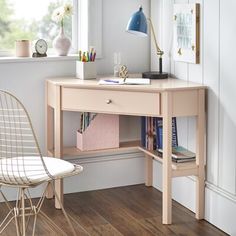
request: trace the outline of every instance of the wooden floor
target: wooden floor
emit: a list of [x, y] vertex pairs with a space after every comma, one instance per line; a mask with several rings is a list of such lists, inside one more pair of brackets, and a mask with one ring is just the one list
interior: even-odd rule
[[[73, 219], [73, 224], [78, 235], [94, 235], [111, 236], [115, 235], [119, 236], [124, 235], [134, 236], [151, 235], [167, 235], [172, 236], [176, 235], [187, 236], [220, 236], [225, 234], [204, 220], [200, 221], [195, 220], [193, 213], [175, 202], [173, 202], [173, 224], [166, 226], [162, 225], [161, 220], [161, 210], [162, 202], [161, 193], [153, 188], [148, 188], [143, 185], [132, 186], [95, 191], [72, 194], [65, 195], [65, 206], [68, 213]], [[63, 229], [68, 235], [72, 235], [68, 226], [60, 210], [56, 210], [53, 206], [54, 200], [46, 200], [42, 210]], [[37, 222], [36, 235], [44, 236], [51, 235], [63, 235], [57, 229], [53, 228], [46, 221], [39, 217]], [[12, 222], [2, 236], [11, 236], [16, 235], [14, 224]], [[1, 204], [0, 217], [2, 217], [6, 207]]]

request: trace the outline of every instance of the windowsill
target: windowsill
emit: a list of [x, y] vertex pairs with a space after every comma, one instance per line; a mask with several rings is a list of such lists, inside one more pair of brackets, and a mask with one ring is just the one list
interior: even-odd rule
[[5, 63], [17, 63], [34, 62], [40, 62], [57, 61], [75, 61], [77, 59], [77, 55], [73, 54], [71, 54], [67, 56], [62, 56], [50, 55], [46, 57], [35, 57], [37, 58], [29, 57], [0, 57], [0, 64]]

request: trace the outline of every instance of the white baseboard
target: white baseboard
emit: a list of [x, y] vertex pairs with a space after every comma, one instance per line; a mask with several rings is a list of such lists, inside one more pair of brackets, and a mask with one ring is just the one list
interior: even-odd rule
[[78, 163], [84, 167], [84, 171], [80, 175], [71, 177], [64, 180], [65, 184], [65, 193], [69, 193], [76, 192], [94, 190], [103, 189], [137, 184], [144, 183], [144, 158], [143, 153], [136, 151], [138, 152], [132, 153], [125, 153], [112, 156], [110, 155], [99, 157], [93, 157], [93, 162], [92, 159], [84, 158], [79, 160]]
[[[230, 235], [236, 236], [236, 226], [235, 222], [236, 216], [236, 197], [217, 187], [209, 183], [206, 183], [205, 194], [205, 219], [209, 222]], [[192, 211], [195, 212], [195, 181], [194, 177], [181, 177], [179, 178], [174, 178], [172, 183], [172, 193], [173, 199]], [[153, 170], [153, 183], [155, 188], [162, 191], [162, 170], [161, 165], [158, 161], [154, 161]]]
[[[138, 151], [119, 152], [113, 155], [108, 153], [103, 155], [91, 156], [86, 155], [82, 157], [81, 156], [77, 162], [84, 167], [84, 171], [79, 175], [67, 178], [64, 179], [64, 193], [69, 193], [103, 189], [144, 183], [144, 158], [143, 153], [137, 150]], [[3, 187], [4, 192], [9, 200], [15, 200], [17, 195], [16, 189], [7, 187]], [[34, 198], [39, 197], [42, 192], [43, 186], [38, 187], [30, 190], [31, 196]], [[4, 201], [1, 198], [0, 201]]]
[[236, 216], [236, 202], [223, 195], [218, 193], [218, 191], [215, 191], [207, 186], [205, 191], [206, 201], [205, 218], [206, 220], [222, 230], [232, 236], [236, 236], [236, 226], [235, 222]]
[[[65, 193], [79, 192], [131, 185], [144, 183], [144, 159], [143, 153], [137, 151], [133, 151], [128, 153], [121, 153], [113, 155], [93, 156], [92, 158], [87, 156], [80, 158], [79, 162], [83, 165], [84, 170], [80, 175], [64, 179], [65, 185]], [[236, 236], [236, 226], [235, 222], [236, 216], [236, 198], [230, 194], [207, 182], [206, 187], [206, 196], [205, 219], [217, 227], [231, 235]], [[172, 189], [173, 199], [192, 211], [195, 212], [195, 180], [191, 177], [181, 177], [173, 179]], [[153, 171], [153, 187], [161, 191], [162, 189], [162, 171], [161, 164], [154, 160]], [[9, 199], [12, 200], [16, 200], [16, 189], [8, 188], [6, 192]], [[39, 197], [42, 190], [42, 187], [31, 190], [32, 197]]]
[[[172, 193], [173, 199], [192, 211], [195, 212], [195, 185], [193, 180], [189, 178], [185, 177], [177, 177], [179, 178], [174, 178], [172, 182]], [[160, 191], [162, 191], [162, 166], [159, 162], [154, 160], [153, 169], [153, 187], [159, 190]]]

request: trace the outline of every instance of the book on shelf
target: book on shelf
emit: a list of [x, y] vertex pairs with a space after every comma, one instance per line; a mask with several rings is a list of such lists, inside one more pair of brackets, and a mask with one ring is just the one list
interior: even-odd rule
[[[178, 147], [172, 147], [172, 161], [178, 163], [180, 163], [194, 161], [196, 160], [196, 154], [181, 146], [176, 146]], [[157, 151], [160, 157], [162, 157], [163, 151], [162, 149], [157, 149]]]
[[[162, 149], [163, 145], [163, 119], [158, 117], [159, 118], [153, 118], [156, 119], [156, 136], [157, 138], [156, 149]], [[178, 145], [177, 130], [177, 126], [176, 117], [173, 117], [172, 120], [172, 147], [177, 147]]]
[[[163, 122], [162, 118], [156, 117], [158, 118], [146, 117], [141, 117], [141, 142], [142, 146], [149, 150], [155, 150], [157, 151], [159, 156], [162, 156], [163, 142]], [[178, 146], [178, 142], [177, 125], [176, 117], [172, 118], [172, 161], [178, 163], [188, 162], [193, 161], [196, 159], [196, 155], [192, 152], [181, 146]]]
[[141, 144], [144, 148], [146, 144], [146, 126], [145, 128], [146, 124], [146, 117], [141, 117]]
[[[142, 146], [148, 149], [156, 150], [158, 149], [162, 149], [163, 143], [163, 135], [162, 118], [142, 117], [141, 120], [141, 140]], [[177, 148], [178, 144], [177, 131], [177, 126], [176, 119], [175, 116], [172, 120], [172, 146]]]
[[141, 142], [142, 146], [148, 149], [153, 149], [156, 144], [155, 126], [155, 122], [154, 122], [153, 118], [149, 117], [141, 117]]

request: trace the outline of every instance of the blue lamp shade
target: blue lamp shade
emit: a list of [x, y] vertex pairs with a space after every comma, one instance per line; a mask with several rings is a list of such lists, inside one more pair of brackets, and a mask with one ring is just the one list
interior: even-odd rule
[[141, 8], [140, 6], [139, 11], [135, 12], [131, 17], [128, 23], [126, 30], [128, 32], [134, 34], [138, 36], [145, 37], [147, 36], [147, 20], [145, 15], [144, 15], [142, 7]]

